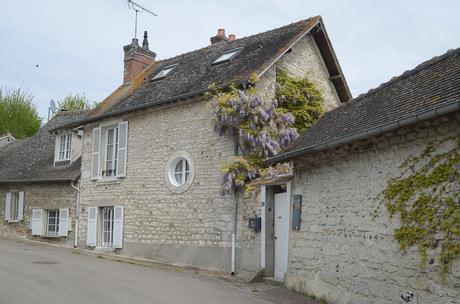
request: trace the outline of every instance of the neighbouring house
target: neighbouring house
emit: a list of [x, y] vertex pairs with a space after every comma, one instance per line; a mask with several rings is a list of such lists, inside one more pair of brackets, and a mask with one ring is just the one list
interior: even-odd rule
[[235, 144], [232, 138], [218, 136], [213, 132], [212, 116], [207, 106], [206, 92], [212, 83], [221, 88], [236, 83], [247, 83], [255, 74], [259, 80], [255, 87], [269, 95], [273, 95], [276, 84], [276, 69], [281, 68], [294, 77], [307, 77], [323, 95], [326, 110], [330, 110], [352, 98], [320, 16], [308, 19], [266, 32], [239, 39], [232, 35], [226, 36], [222, 28], [211, 40], [210, 46], [167, 59], [155, 61], [156, 54], [149, 49], [146, 33], [141, 47], [136, 39], [124, 47], [125, 57], [124, 83], [107, 98], [85, 119], [56, 128], [60, 133], [82, 125], [83, 135], [80, 187], [81, 212], [78, 240], [80, 247], [112, 251], [117, 254], [147, 258], [170, 263], [195, 266], [225, 271], [257, 270], [261, 268], [261, 245], [260, 232], [248, 227], [249, 220], [260, 216], [261, 209], [257, 200], [221, 194], [222, 166], [234, 157]]
[[16, 139], [9, 133], [1, 135], [0, 136], [0, 149], [1, 149], [7, 145], [15, 141]]
[[50, 132], [55, 128], [76, 120], [80, 120], [87, 115], [87, 111], [79, 111], [77, 112], [59, 112], [32, 137], [19, 140], [5, 147], [0, 152], [0, 214], [4, 220], [0, 222], [0, 234], [4, 237], [30, 239], [70, 245], [74, 245], [77, 193], [81, 162], [81, 149], [82, 131], [77, 129], [64, 133], [55, 134]]
[[[436, 188], [453, 197], [450, 212], [457, 212], [457, 221], [449, 222], [458, 233], [460, 208], [458, 201], [460, 194], [459, 179], [460, 165], [458, 161], [460, 140], [460, 48], [434, 58], [325, 114], [319, 121], [293, 143], [286, 152], [270, 159], [267, 163], [294, 161], [294, 176], [275, 185], [262, 185], [262, 200], [269, 209], [263, 210], [262, 221], [275, 227], [275, 236], [282, 232], [286, 241], [275, 248], [275, 255], [280, 251], [283, 260], [276, 262], [281, 271], [286, 271], [285, 284], [296, 291], [322, 297], [336, 304], [383, 303], [402, 303], [401, 296], [410, 291], [415, 295], [412, 302], [437, 304], [460, 303], [460, 257], [453, 260], [443, 284], [439, 275], [442, 259], [439, 255], [446, 233], [437, 233], [431, 238], [424, 271], [419, 269], [420, 255], [417, 246], [410, 247], [406, 255], [400, 252], [394, 231], [400, 224], [396, 213], [391, 220], [379, 197], [390, 181], [419, 174], [423, 165], [435, 164], [443, 157], [450, 161], [457, 160], [453, 168], [443, 171], [451, 176], [430, 176], [429, 183], [444, 178], [443, 187]], [[408, 212], [406, 216], [423, 217], [427, 210], [414, 205], [415, 213]], [[401, 186], [395, 194], [405, 195], [417, 185], [409, 182], [409, 190]], [[278, 220], [278, 214], [290, 215], [287, 220]], [[423, 231], [430, 230], [428, 222], [423, 221]], [[287, 183], [287, 191], [282, 191], [278, 186]], [[265, 239], [272, 242], [267, 227]]]

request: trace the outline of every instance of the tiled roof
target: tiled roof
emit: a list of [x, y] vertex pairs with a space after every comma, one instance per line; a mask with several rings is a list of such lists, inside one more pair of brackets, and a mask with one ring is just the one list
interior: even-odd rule
[[415, 68], [400, 75], [341, 106], [327, 113], [315, 124], [295, 141], [284, 153], [272, 158], [269, 162], [285, 160], [298, 156], [318, 146], [339, 141], [360, 134], [369, 137], [385, 130], [381, 127], [398, 122], [408, 121], [409, 117], [422, 114], [434, 109], [449, 106], [460, 111], [460, 47], [421, 64]]
[[[321, 17], [317, 16], [269, 31], [228, 42], [225, 41], [171, 58], [155, 62], [145, 70], [141, 77], [134, 80], [130, 88], [125, 85], [121, 87], [105, 101], [100, 104], [85, 122], [123, 113], [129, 111], [174, 101], [206, 92], [210, 84], [225, 86], [237, 81], [249, 79], [253, 73], [259, 74], [272, 64], [300, 38], [307, 33], [311, 32], [321, 52], [338, 93], [341, 100], [345, 102], [351, 99], [351, 95], [323, 25]], [[227, 62], [219, 64], [211, 64], [225, 52], [237, 48], [241, 48], [240, 52]], [[164, 78], [152, 81], [152, 77], [164, 68], [173, 65], [177, 66]]]
[[37, 182], [42, 181], [50, 181], [73, 180], [80, 174], [80, 159], [74, 161], [71, 165], [63, 166], [54, 166], [54, 149], [55, 135], [49, 131], [61, 125], [74, 121], [80, 120], [87, 116], [88, 111], [74, 111], [72, 112], [60, 112], [54, 117], [34, 135], [31, 137], [20, 140], [10, 144], [0, 152], [0, 183], [5, 183], [18, 181], [22, 182], [33, 181]]

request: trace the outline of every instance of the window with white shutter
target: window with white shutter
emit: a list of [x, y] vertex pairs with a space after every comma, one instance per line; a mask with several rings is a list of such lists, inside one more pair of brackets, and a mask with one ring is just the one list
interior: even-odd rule
[[114, 206], [114, 214], [113, 235], [113, 248], [122, 248], [123, 238], [123, 216], [124, 210], [123, 206]]
[[32, 212], [32, 235], [34, 235], [38, 236], [43, 235], [43, 210], [41, 209], [34, 209]]
[[87, 238], [86, 242], [87, 246], [95, 247], [97, 244], [97, 207], [88, 207], [88, 211], [87, 230]]
[[97, 179], [99, 178], [100, 158], [100, 154], [101, 134], [101, 128], [99, 127], [93, 129], [93, 138], [92, 143], [93, 147], [92, 152], [92, 162], [91, 175], [91, 179]]
[[118, 128], [118, 160], [116, 170], [116, 176], [118, 177], [122, 177], [126, 176], [127, 153], [128, 130], [128, 123], [127, 121], [125, 122], [119, 123]]
[[60, 134], [56, 136], [55, 143], [55, 162], [65, 161], [71, 159], [72, 135], [72, 133], [67, 133], [65, 134]]
[[69, 210], [68, 208], [64, 208], [59, 210], [59, 236], [68, 236], [69, 224]]
[[9, 222], [16, 222], [21, 221], [23, 220], [24, 198], [24, 192], [20, 191], [22, 192], [10, 192], [6, 193], [5, 206], [5, 220]]

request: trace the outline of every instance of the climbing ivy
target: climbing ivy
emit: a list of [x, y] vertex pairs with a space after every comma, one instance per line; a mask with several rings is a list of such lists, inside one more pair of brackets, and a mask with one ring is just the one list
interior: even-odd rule
[[[459, 183], [460, 179], [460, 138], [448, 138], [447, 139], [431, 143], [426, 148], [420, 155], [407, 158], [401, 165], [402, 174], [396, 178], [391, 179], [381, 194], [382, 200], [390, 216], [399, 216], [400, 227], [395, 229], [394, 233], [402, 251], [406, 252], [410, 246], [417, 245], [420, 256], [420, 268], [424, 269], [427, 263], [431, 263], [435, 260], [427, 261], [428, 252], [432, 251], [438, 258], [441, 266], [440, 274], [443, 279], [448, 272], [449, 266], [454, 258], [460, 255], [460, 205], [459, 201], [460, 195]], [[441, 145], [452, 147], [446, 151], [441, 152]]]
[[307, 78], [297, 78], [289, 76], [284, 70], [279, 69], [276, 76], [277, 78], [276, 99], [278, 100], [279, 104], [278, 108], [285, 113], [291, 113], [295, 118], [295, 122], [294, 127], [301, 133], [308, 129], [323, 114], [324, 110], [323, 104], [324, 104], [322, 95]]
[[291, 163], [281, 164], [268, 168], [263, 165], [264, 160], [279, 153], [299, 136], [297, 129], [305, 130], [322, 114], [322, 97], [308, 80], [292, 78], [280, 70], [277, 77], [276, 98], [268, 98], [256, 90], [254, 76], [250, 82], [250, 86], [244, 89], [235, 84], [225, 89], [218, 89], [214, 86], [210, 86], [208, 95], [210, 99], [209, 105], [213, 114], [214, 131], [221, 136], [225, 134], [238, 136], [239, 149], [243, 154], [236, 158], [233, 163], [226, 165], [223, 169], [223, 180], [222, 184], [223, 192], [227, 193], [235, 189], [242, 189], [248, 192], [254, 190], [254, 186], [249, 182], [258, 177], [273, 177], [277, 175], [292, 172], [292, 167]]

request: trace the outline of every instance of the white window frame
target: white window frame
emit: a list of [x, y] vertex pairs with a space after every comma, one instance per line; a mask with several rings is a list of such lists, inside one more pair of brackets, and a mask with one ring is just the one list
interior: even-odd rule
[[66, 161], [71, 159], [72, 143], [72, 133], [64, 133], [62, 134], [58, 134], [56, 138], [56, 153], [55, 160], [58, 161]]
[[215, 60], [212, 63], [212, 65], [218, 64], [230, 61], [233, 58], [240, 52], [242, 48], [237, 48], [235, 49], [234, 49], [226, 51]]
[[[60, 234], [59, 228], [60, 214], [60, 210], [58, 209], [48, 209], [50, 210], [46, 210], [46, 232], [47, 236], [59, 236]], [[54, 219], [53, 217], [54, 222], [53, 224], [54, 228], [54, 232], [53, 230], [50, 230], [50, 226], [51, 214], [54, 213]]]
[[[105, 152], [104, 165], [103, 178], [116, 178], [116, 172], [117, 168], [118, 156], [119, 135], [118, 134], [119, 130], [118, 125], [111, 127], [107, 128], [105, 134]], [[113, 141], [111, 144], [113, 152], [109, 153], [109, 133], [113, 129]], [[107, 168], [109, 160], [111, 163], [111, 168]], [[111, 174], [106, 174], [109, 170]], [[109, 158], [109, 154], [110, 154], [110, 161]]]
[[[184, 151], [178, 151], [171, 156], [168, 161], [166, 165], [165, 171], [165, 175], [166, 183], [170, 190], [175, 193], [182, 193], [186, 191], [190, 186], [193, 182], [195, 175], [195, 164], [193, 159], [191, 155]], [[182, 161], [182, 166], [178, 172], [176, 169]]]
[[19, 222], [19, 192], [11, 192], [10, 195], [9, 217], [8, 223], [9, 222]]
[[178, 65], [176, 64], [174, 65], [170, 65], [165, 67], [161, 70], [151, 79], [152, 81], [164, 78], [165, 77], [169, 74], [170, 74], [173, 69]]
[[102, 227], [101, 232], [101, 246], [105, 248], [112, 248], [113, 246], [114, 234], [114, 206], [103, 206], [105, 207], [100, 207], [101, 221]]

